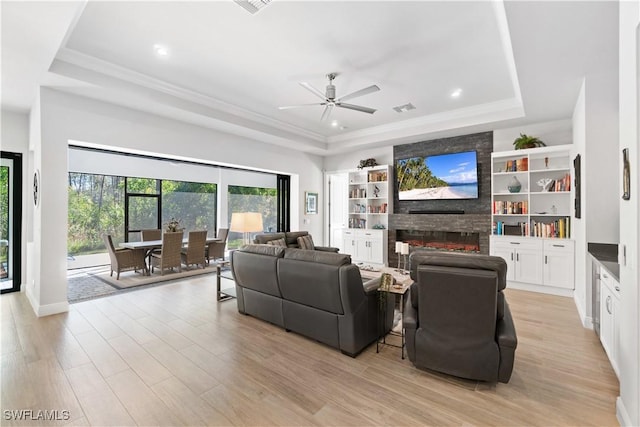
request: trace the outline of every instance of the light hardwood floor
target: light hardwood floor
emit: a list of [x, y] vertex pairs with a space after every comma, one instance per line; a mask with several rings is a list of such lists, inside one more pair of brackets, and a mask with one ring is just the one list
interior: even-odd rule
[[[582, 328], [572, 299], [512, 290], [506, 292], [514, 316], [519, 340], [513, 376], [509, 384], [478, 383], [415, 369], [408, 360], [401, 360], [398, 348], [386, 347], [377, 355], [374, 344], [353, 360], [336, 350], [237, 312], [235, 300], [216, 303], [214, 277], [200, 277], [176, 283], [75, 304], [68, 313], [36, 319], [26, 297], [18, 292], [1, 296], [1, 388], [2, 425], [277, 425], [303, 426], [326, 425], [352, 426], [373, 425], [581, 425], [617, 425], [614, 408], [619, 384], [593, 331]], [[53, 422], [7, 420], [5, 410], [69, 410], [69, 420]]]

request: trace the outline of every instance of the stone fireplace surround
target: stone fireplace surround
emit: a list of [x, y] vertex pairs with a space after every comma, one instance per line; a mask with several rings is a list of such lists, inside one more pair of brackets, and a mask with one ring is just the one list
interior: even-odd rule
[[[433, 214], [393, 214], [389, 215], [388, 259], [389, 266], [397, 266], [398, 258], [395, 252], [396, 235], [398, 230], [415, 230], [432, 231], [465, 232], [478, 233], [480, 250], [481, 254], [489, 254], [489, 238], [491, 231], [491, 219], [490, 215], [484, 214], [457, 214], [435, 213]], [[416, 249], [412, 247], [410, 251]]]

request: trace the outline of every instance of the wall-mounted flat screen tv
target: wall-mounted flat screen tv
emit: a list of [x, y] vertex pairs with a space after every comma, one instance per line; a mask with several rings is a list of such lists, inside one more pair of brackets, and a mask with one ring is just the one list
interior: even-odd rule
[[399, 196], [399, 200], [473, 199], [478, 197], [477, 155], [475, 151], [463, 152], [410, 158], [398, 160], [396, 164], [396, 172]]

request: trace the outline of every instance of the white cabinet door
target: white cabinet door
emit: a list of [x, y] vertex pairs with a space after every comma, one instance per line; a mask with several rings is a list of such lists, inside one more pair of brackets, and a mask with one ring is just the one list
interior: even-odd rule
[[506, 280], [514, 280], [515, 276], [515, 250], [509, 246], [497, 243], [491, 246], [491, 255], [501, 257], [506, 261], [507, 265], [507, 269]]
[[385, 262], [384, 258], [383, 239], [379, 238], [374, 238], [369, 241], [370, 257], [370, 262], [378, 264], [384, 264]]
[[537, 248], [519, 247], [515, 252], [516, 257], [515, 280], [519, 282], [538, 284], [542, 283], [542, 252]]
[[559, 287], [569, 289], [574, 289], [574, 253], [572, 241], [546, 241], [544, 247], [544, 261], [543, 272], [545, 285]]
[[343, 250], [342, 252], [346, 254], [351, 255], [352, 259], [357, 259], [357, 251], [356, 238], [355, 231], [347, 229], [343, 231]]
[[613, 296], [608, 286], [603, 283], [601, 290], [600, 323], [600, 340], [613, 366], [614, 356], [613, 358], [614, 325], [614, 305]]

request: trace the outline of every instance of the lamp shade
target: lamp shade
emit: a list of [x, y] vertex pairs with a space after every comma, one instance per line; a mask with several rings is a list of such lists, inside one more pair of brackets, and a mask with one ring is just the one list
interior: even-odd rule
[[255, 212], [245, 212], [243, 213], [232, 213], [232, 215], [230, 227], [230, 231], [247, 233], [250, 232], [256, 232], [263, 231], [263, 224], [262, 217], [261, 213]]
[[395, 245], [395, 253], [401, 253], [403, 242], [397, 241]]
[[408, 255], [409, 253], [409, 244], [407, 243], [402, 243], [401, 252], [402, 255]]

